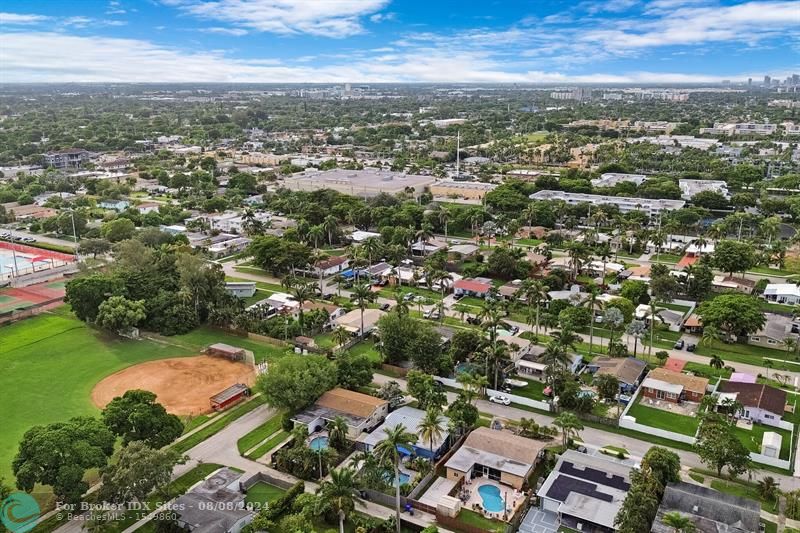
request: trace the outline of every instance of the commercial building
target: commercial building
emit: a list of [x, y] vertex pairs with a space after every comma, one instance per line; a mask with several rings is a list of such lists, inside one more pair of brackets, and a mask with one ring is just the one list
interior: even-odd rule
[[663, 212], [679, 209], [685, 206], [685, 201], [681, 200], [655, 199], [628, 197], [622, 197], [568, 192], [551, 190], [542, 190], [530, 195], [531, 200], [560, 200], [572, 205], [587, 203], [598, 206], [607, 205], [616, 205], [622, 214], [634, 211], [643, 211], [651, 217], [657, 216]]
[[612, 187], [620, 183], [624, 183], [628, 182], [633, 183], [638, 186], [642, 184], [647, 178], [647, 176], [639, 174], [615, 173], [604, 173], [598, 178], [590, 180], [594, 187]]
[[448, 479], [458, 482], [461, 478], [468, 480], [478, 477], [484, 477], [520, 490], [536, 465], [546, 443], [515, 435], [509, 431], [478, 427], [470, 433], [462, 445], [445, 464]]
[[777, 125], [768, 123], [715, 123], [713, 127], [709, 128], [700, 128], [700, 134], [725, 135], [729, 136], [740, 135], [771, 135], [777, 132]]
[[283, 184], [287, 189], [309, 191], [327, 189], [332, 189], [344, 194], [367, 197], [377, 195], [381, 193], [396, 194], [407, 191], [417, 195], [434, 183], [435, 179], [431, 176], [417, 175], [372, 169], [358, 170], [335, 169], [326, 171], [310, 170], [284, 178]]
[[430, 191], [434, 198], [464, 199], [471, 200], [481, 200], [485, 197], [487, 193], [495, 189], [497, 185], [491, 183], [458, 181], [452, 180], [443, 180], [437, 182], [430, 186]]
[[679, 179], [679, 186], [682, 192], [682, 198], [686, 200], [690, 200], [697, 194], [701, 192], [712, 191], [720, 194], [726, 198], [729, 198], [730, 196], [726, 182], [717, 180], [707, 180]]
[[567, 449], [560, 457], [558, 463], [537, 492], [542, 510], [558, 514], [560, 525], [578, 531], [616, 531], [614, 520], [622, 506], [631, 484], [630, 478], [632, 467], [610, 459], [606, 459], [599, 455], [590, 455]]

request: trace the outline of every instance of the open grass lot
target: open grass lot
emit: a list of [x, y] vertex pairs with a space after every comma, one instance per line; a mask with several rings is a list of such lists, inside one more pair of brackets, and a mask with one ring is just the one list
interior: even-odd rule
[[467, 509], [462, 508], [457, 517], [459, 521], [471, 526], [476, 527], [488, 532], [501, 532], [505, 531], [505, 525], [502, 521], [488, 519], [477, 513]]
[[786, 352], [782, 350], [776, 350], [739, 343], [723, 343], [715, 340], [711, 345], [702, 345], [698, 344], [696, 350], [697, 354], [710, 357], [715, 354], [719, 354], [727, 365], [735, 366], [736, 362], [759, 366], [763, 366], [765, 357], [775, 359], [773, 370], [783, 370], [800, 371], [800, 362], [787, 360], [785, 367], [783, 361], [786, 356]]
[[[403, 295], [410, 293], [425, 298], [434, 302], [437, 302], [442, 299], [440, 293], [426, 288], [403, 286], [396, 286], [392, 287], [386, 286], [379, 290], [378, 295], [385, 298], [394, 300], [398, 292]], [[416, 302], [411, 301], [408, 305], [416, 305]]]
[[92, 329], [74, 317], [66, 306], [57, 309], [55, 313], [41, 315], [0, 328], [2, 343], [0, 354], [3, 371], [0, 375], [0, 403], [3, 412], [0, 434], [0, 476], [12, 481], [11, 462], [21, 437], [31, 426], [61, 421], [75, 416], [94, 415], [99, 412], [91, 402], [90, 393], [95, 384], [108, 375], [135, 364], [165, 358], [195, 356], [205, 346], [214, 342], [225, 342], [251, 349], [262, 359], [282, 355], [283, 351], [271, 346], [210, 329], [199, 329], [186, 335], [164, 338], [165, 343], [146, 340], [132, 341]]
[[[283, 495], [287, 491], [281, 488], [264, 482], [259, 482], [248, 489], [245, 500], [247, 503], [251, 503], [262, 506], [271, 502]], [[260, 507], [256, 507], [258, 510]]]
[[711, 480], [711, 488], [726, 493], [754, 500], [760, 502], [762, 509], [774, 514], [776, 511], [776, 506], [774, 501], [767, 501], [761, 498], [759, 494], [758, 488], [754, 485], [718, 479]]
[[699, 418], [681, 415], [645, 406], [638, 402], [628, 411], [628, 415], [635, 417], [638, 423], [661, 429], [678, 433], [690, 436], [694, 436], [698, 428], [699, 422]]
[[513, 394], [536, 400], [542, 401], [546, 399], [543, 392], [546, 385], [545, 383], [535, 380], [529, 380], [522, 378], [516, 378], [519, 379], [524, 379], [528, 384], [524, 387], [515, 387], [511, 390]]
[[382, 361], [382, 357], [377, 348], [373, 339], [367, 339], [353, 346], [348, 352], [348, 353], [356, 355], [367, 355], [374, 365], [379, 365]]
[[245, 435], [238, 440], [237, 445], [239, 453], [243, 454], [251, 449], [255, 446], [263, 441], [276, 432], [280, 430], [281, 426], [281, 415], [277, 414], [268, 420], [263, 424]]
[[760, 453], [760, 451], [764, 432], [776, 432], [782, 436], [782, 442], [781, 446], [780, 459], [788, 460], [791, 453], [791, 432], [779, 428], [758, 424], [753, 424], [751, 430], [735, 427], [735, 432], [740, 441], [752, 452]]

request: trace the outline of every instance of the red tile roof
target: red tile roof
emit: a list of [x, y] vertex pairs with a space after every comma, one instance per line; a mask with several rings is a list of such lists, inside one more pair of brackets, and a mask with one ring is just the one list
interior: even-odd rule
[[467, 279], [463, 279], [455, 282], [454, 288], [478, 293], [487, 292], [491, 288], [491, 284]]

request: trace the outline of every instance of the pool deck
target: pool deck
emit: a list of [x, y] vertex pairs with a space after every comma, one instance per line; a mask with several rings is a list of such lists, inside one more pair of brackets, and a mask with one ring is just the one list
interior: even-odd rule
[[[462, 489], [469, 492], [469, 497], [464, 504], [464, 508], [483, 513], [485, 517], [499, 520], [508, 521], [524, 503], [525, 499], [524, 493], [517, 491], [512, 487], [508, 486], [487, 478], [476, 478], [464, 484]], [[500, 490], [500, 494], [505, 502], [508, 515], [505, 517], [503, 512], [489, 512], [483, 510], [483, 499], [479, 493], [478, 488], [484, 485], [491, 485], [496, 487]]]

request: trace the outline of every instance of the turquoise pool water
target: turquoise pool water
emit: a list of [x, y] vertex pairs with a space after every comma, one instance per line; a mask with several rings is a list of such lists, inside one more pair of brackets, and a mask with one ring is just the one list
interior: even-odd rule
[[490, 512], [504, 512], [505, 507], [499, 488], [493, 485], [486, 484], [479, 487], [478, 491], [483, 501], [483, 508]]
[[320, 436], [314, 438], [310, 441], [309, 446], [312, 450], [316, 451], [323, 450], [328, 448], [328, 436]]
[[[398, 479], [401, 486], [404, 484], [409, 483], [411, 479], [410, 475], [406, 473], [401, 471], [399, 474]], [[395, 480], [394, 474], [390, 472], [386, 474], [384, 479], [393, 486], [398, 486], [397, 480]]]

